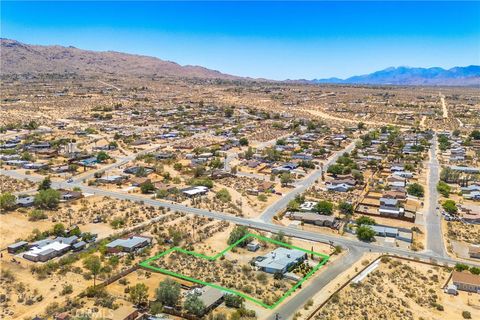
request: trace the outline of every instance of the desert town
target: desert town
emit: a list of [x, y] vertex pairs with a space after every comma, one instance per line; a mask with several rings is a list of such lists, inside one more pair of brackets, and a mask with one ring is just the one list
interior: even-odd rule
[[475, 319], [480, 313], [480, 99], [475, 89], [336, 86], [162, 78], [149, 79], [64, 75], [14, 76], [2, 75], [0, 120], [1, 198], [1, 318], [6, 319], [358, 319], [368, 310], [391, 315], [385, 319]]

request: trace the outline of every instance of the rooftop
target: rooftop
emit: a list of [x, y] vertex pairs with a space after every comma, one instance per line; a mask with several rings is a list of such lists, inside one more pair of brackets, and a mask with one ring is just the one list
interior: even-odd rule
[[466, 272], [460, 272], [454, 271], [452, 275], [452, 278], [453, 282], [457, 282], [478, 286], [480, 286], [480, 275], [476, 275]]

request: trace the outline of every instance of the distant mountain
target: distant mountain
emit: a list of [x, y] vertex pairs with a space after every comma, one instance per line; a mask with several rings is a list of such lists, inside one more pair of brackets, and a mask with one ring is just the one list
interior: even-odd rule
[[241, 78], [198, 66], [182, 66], [176, 63], [152, 57], [110, 51], [102, 52], [84, 50], [73, 47], [32, 45], [26, 44], [13, 40], [0, 38], [0, 55], [1, 59], [0, 74], [72, 73], [83, 74], [95, 74], [102, 75], [107, 74], [130, 75], [136, 76], [145, 75], [167, 76], [193, 78], [220, 79], [241, 79]]
[[334, 78], [322, 79], [315, 79], [309, 82], [314, 83], [356, 84], [389, 85], [435, 85], [458, 86], [480, 86], [480, 66], [471, 65], [466, 67], [455, 67], [447, 70], [439, 67], [428, 68], [392, 67], [366, 75], [355, 76], [345, 79]]

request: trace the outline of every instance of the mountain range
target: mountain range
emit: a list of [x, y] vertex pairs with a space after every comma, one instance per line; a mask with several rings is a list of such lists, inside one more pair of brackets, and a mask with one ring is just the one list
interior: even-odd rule
[[[25, 44], [15, 40], [0, 38], [0, 69], [2, 75], [7, 74], [72, 73], [87, 75], [103, 75], [108, 74], [130, 76], [159, 76], [212, 79], [235, 80], [252, 80], [254, 79], [240, 77], [205, 68], [200, 66], [182, 65], [154, 57], [110, 51], [93, 51], [55, 45], [50, 46]], [[297, 82], [316, 84], [361, 84], [384, 85], [437, 85], [466, 86], [480, 86], [480, 66], [473, 65], [465, 67], [455, 67], [447, 70], [439, 67], [429, 68], [392, 67], [365, 75], [355, 76], [345, 79], [334, 78], [292, 81]]]
[[444, 69], [439, 67], [425, 68], [397, 67], [392, 67], [379, 71], [364, 75], [355, 76], [344, 79], [335, 78], [321, 79], [315, 79], [308, 82], [316, 83], [351, 84], [393, 85], [437, 85], [460, 86], [476, 86], [480, 85], [480, 66], [474, 65], [463, 67], [454, 67], [450, 69]]

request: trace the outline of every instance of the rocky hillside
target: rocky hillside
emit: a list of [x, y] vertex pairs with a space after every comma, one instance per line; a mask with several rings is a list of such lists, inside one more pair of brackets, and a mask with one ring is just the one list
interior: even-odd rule
[[13, 40], [0, 38], [1, 74], [69, 73], [86, 74], [110, 74], [138, 76], [143, 75], [149, 75], [213, 79], [240, 79], [240, 78], [198, 66], [182, 66], [176, 63], [152, 57], [110, 51], [100, 52], [84, 50], [73, 47], [30, 45]]

